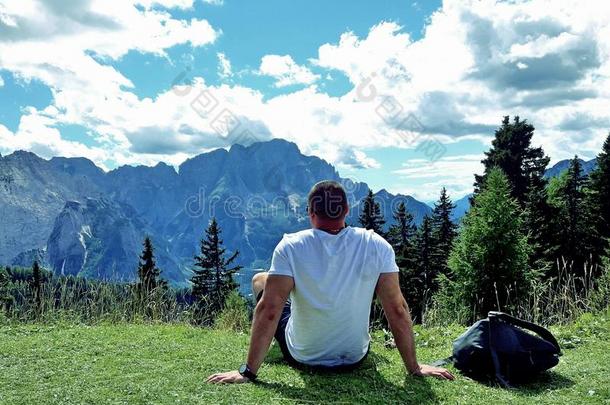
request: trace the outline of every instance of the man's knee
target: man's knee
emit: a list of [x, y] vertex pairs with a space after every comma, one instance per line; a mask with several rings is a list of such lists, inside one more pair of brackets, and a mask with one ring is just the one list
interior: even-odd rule
[[254, 275], [252, 280], [253, 284], [256, 284], [265, 283], [268, 276], [268, 273], [266, 272], [259, 272]]
[[254, 275], [252, 279], [252, 289], [256, 296], [257, 295], [264, 289], [268, 274], [267, 272], [262, 272]]

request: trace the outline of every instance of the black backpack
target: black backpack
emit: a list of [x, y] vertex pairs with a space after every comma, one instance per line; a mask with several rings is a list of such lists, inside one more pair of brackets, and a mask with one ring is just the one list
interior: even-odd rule
[[[487, 319], [478, 321], [453, 343], [453, 356], [444, 363], [453, 362], [457, 369], [476, 379], [493, 377], [504, 387], [509, 388], [513, 385], [530, 381], [538, 374], [554, 367], [558, 364], [561, 350], [555, 337], [546, 329], [530, 322], [524, 321], [500, 312], [490, 312]], [[535, 332], [538, 336], [525, 332], [524, 329]]]

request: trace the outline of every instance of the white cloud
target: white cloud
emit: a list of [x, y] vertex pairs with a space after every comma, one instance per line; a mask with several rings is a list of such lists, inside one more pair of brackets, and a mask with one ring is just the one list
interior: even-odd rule
[[376, 160], [368, 156], [362, 151], [345, 148], [338, 151], [337, 156], [334, 157], [333, 161], [338, 162], [339, 168], [344, 167], [352, 169], [379, 169], [382, 165]]
[[[139, 10], [132, 1], [110, 0], [95, 0], [77, 3], [71, 2], [37, 1], [11, 3], [10, 8], [5, 7], [3, 14], [16, 23], [14, 26], [4, 24], [2, 28], [3, 35], [0, 41], [2, 52], [2, 63], [9, 68], [19, 68], [13, 64], [19, 61], [28, 61], [35, 56], [33, 52], [40, 51], [46, 58], [51, 51], [44, 48], [52, 48], [53, 55], [62, 55], [65, 60], [85, 51], [101, 56], [116, 59], [124, 55], [130, 50], [165, 55], [164, 50], [174, 45], [188, 43], [194, 46], [200, 46], [213, 42], [218, 34], [206, 20], [197, 19], [183, 20], [172, 18], [169, 13], [159, 10]], [[52, 41], [53, 47], [48, 45]]]
[[320, 76], [312, 73], [308, 68], [299, 65], [288, 55], [265, 55], [261, 60], [261, 64], [259, 70], [259, 74], [270, 76], [276, 79], [275, 86], [278, 87], [283, 87], [298, 84], [311, 84], [318, 80]]
[[33, 109], [29, 109], [28, 113], [21, 117], [18, 131], [14, 134], [4, 126], [0, 124], [0, 152], [7, 152], [17, 150], [27, 150], [35, 153], [42, 157], [49, 158], [55, 156], [78, 157], [86, 157], [96, 162], [104, 168], [104, 162], [108, 159], [107, 152], [102, 148], [90, 148], [78, 142], [71, 141], [67, 141], [62, 138], [59, 130], [53, 127], [54, 121], [52, 114], [53, 106], [44, 111], [40, 112]]
[[[127, 153], [130, 147], [126, 134], [136, 113], [154, 101], [148, 99], [140, 100], [129, 90], [134, 85], [117, 70], [103, 62], [107, 59], [118, 59], [131, 50], [165, 56], [165, 49], [178, 44], [201, 46], [212, 43], [218, 35], [207, 21], [198, 19], [180, 20], [163, 11], [136, 8], [133, 2], [121, 0], [111, 1], [100, 0], [77, 3], [71, 2], [66, 3], [45, 1], [15, 2], [0, 8], [0, 56], [0, 68], [8, 70], [23, 80], [37, 79], [51, 88], [54, 104], [44, 110], [26, 109], [16, 133], [11, 135], [5, 128], [2, 134], [5, 147], [28, 148], [44, 152], [41, 145], [45, 144], [49, 153], [71, 155], [77, 151], [83, 156], [95, 156], [97, 162], [110, 161], [115, 158], [122, 163], [144, 159]], [[81, 125], [90, 130], [105, 143], [105, 153], [74, 142], [62, 141], [54, 125], [59, 123]], [[163, 1], [164, 6], [188, 6], [187, 2]]]
[[138, 4], [149, 9], [155, 6], [157, 6], [169, 9], [173, 8], [184, 9], [188, 9], [193, 7], [194, 0], [137, 0], [136, 4]]
[[454, 199], [462, 197], [472, 192], [472, 187], [474, 182], [473, 173], [482, 173], [483, 169], [482, 161], [485, 155], [463, 155], [461, 156], [449, 156], [432, 163], [425, 159], [412, 159], [404, 163], [402, 169], [395, 170], [393, 173], [404, 179], [405, 187], [399, 190], [402, 193], [411, 195], [424, 201], [435, 201], [438, 197], [439, 190], [443, 187], [446, 187], [449, 193]]
[[[137, 0], [136, 3], [150, 9], [156, 6], [161, 7], [168, 9], [176, 8], [181, 9], [188, 9], [193, 8], [194, 0]], [[205, 3], [213, 5], [223, 5], [223, 0], [201, 0]]]
[[546, 0], [515, 2], [446, 0], [441, 9], [433, 14], [421, 40], [413, 41], [394, 23], [385, 22], [373, 27], [366, 38], [358, 38], [352, 33], [345, 33], [338, 43], [321, 46], [316, 64], [341, 71], [357, 86], [374, 87], [379, 96], [391, 95], [398, 100], [403, 111], [412, 111], [428, 133], [446, 136], [450, 139], [490, 137], [504, 114], [519, 114], [533, 122], [538, 130], [534, 141], [541, 144], [557, 159], [568, 157], [576, 147], [590, 156], [600, 147], [605, 134], [602, 130], [587, 134], [586, 143], [581, 134], [556, 128], [562, 117], [574, 110], [608, 118], [610, 111], [600, 109], [599, 104], [608, 104], [610, 84], [610, 46], [604, 38], [610, 34], [610, 5], [592, 1], [581, 3], [567, 0], [561, 8]]
[[218, 68], [219, 76], [222, 78], [227, 78], [231, 76], [232, 76], [232, 68], [230, 60], [228, 59], [224, 53], [220, 52], [217, 53], [218, 63]]
[[353, 84], [357, 85], [364, 79], [374, 74], [386, 77], [400, 78], [400, 80], [408, 79], [408, 73], [399, 59], [406, 51], [411, 43], [409, 35], [401, 32], [401, 27], [395, 23], [389, 22], [383, 22], [371, 28], [367, 38], [359, 39], [352, 31], [342, 34], [338, 44], [325, 44], [320, 47], [318, 58], [311, 61], [316, 65], [329, 69], [334, 69], [344, 72]]

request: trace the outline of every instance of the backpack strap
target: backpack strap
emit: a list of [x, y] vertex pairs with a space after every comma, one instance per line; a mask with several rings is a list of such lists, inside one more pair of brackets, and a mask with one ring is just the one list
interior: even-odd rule
[[495, 375], [496, 379], [500, 384], [504, 388], [509, 389], [513, 388], [504, 376], [502, 372], [499, 357], [497, 353], [493, 339], [493, 330], [496, 324], [498, 318], [494, 317], [490, 312], [489, 317], [489, 349], [495, 371]]
[[545, 340], [552, 344], [556, 348], [558, 355], [562, 355], [561, 349], [556, 339], [551, 332], [544, 328], [540, 326], [530, 322], [519, 319], [507, 314], [500, 312], [489, 312], [488, 316], [490, 320], [493, 319], [499, 319], [505, 322], [522, 328], [533, 332], [537, 334]]

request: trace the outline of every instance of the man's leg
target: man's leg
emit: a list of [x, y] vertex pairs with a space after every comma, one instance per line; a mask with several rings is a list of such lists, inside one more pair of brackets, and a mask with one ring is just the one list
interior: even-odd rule
[[263, 272], [255, 274], [252, 280], [252, 288], [254, 303], [256, 304], [262, 291], [264, 290], [268, 275], [268, 273], [266, 272]]

